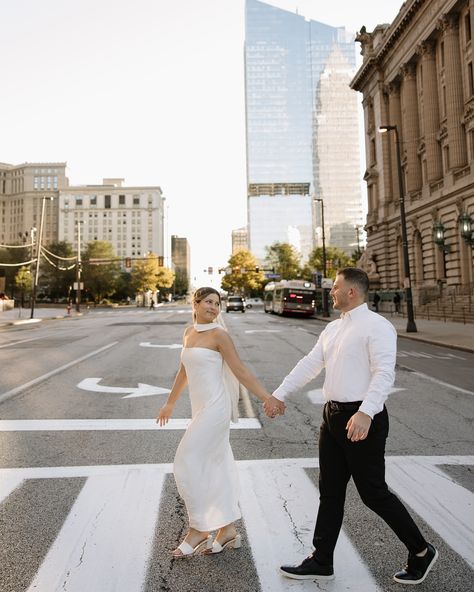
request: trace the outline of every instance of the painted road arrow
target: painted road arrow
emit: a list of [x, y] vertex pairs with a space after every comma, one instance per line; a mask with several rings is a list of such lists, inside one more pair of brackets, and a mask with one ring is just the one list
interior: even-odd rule
[[149, 342], [141, 342], [139, 345], [142, 347], [162, 348], [173, 349], [180, 349], [182, 348], [182, 344], [175, 344], [165, 345], [153, 344]]
[[121, 398], [129, 398], [158, 395], [163, 394], [168, 394], [171, 390], [146, 384], [138, 383], [138, 388], [130, 387], [125, 387], [127, 388], [113, 386], [113, 387], [104, 386], [98, 384], [103, 378], [86, 378], [77, 385], [79, 389], [95, 392], [109, 393], [126, 394]]

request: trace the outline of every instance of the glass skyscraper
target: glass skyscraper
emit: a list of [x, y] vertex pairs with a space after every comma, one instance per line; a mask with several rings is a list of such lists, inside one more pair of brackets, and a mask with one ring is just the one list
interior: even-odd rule
[[325, 228], [328, 245], [339, 246], [349, 252], [355, 248], [356, 236], [355, 226], [363, 224], [360, 183], [357, 94], [348, 87], [356, 67], [354, 37], [342, 28], [336, 28], [275, 7], [258, 0], [246, 0], [245, 49], [247, 154], [249, 247], [257, 258], [265, 259], [265, 247], [276, 241], [289, 242], [297, 248], [305, 259], [313, 246], [319, 244], [320, 213], [313, 199], [323, 197], [325, 209]]

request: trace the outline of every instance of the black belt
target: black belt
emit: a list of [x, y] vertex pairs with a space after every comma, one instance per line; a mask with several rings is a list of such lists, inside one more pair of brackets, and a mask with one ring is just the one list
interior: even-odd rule
[[362, 401], [346, 402], [332, 401], [328, 401], [329, 408], [333, 411], [357, 411], [362, 403]]

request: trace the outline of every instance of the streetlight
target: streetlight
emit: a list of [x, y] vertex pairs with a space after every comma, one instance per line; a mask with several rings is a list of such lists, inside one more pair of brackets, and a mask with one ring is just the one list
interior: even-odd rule
[[[320, 202], [321, 206], [321, 213], [322, 235], [322, 244], [323, 266], [323, 278], [326, 278], [326, 271], [327, 267], [326, 256], [325, 231], [324, 216], [324, 203], [323, 198], [314, 198], [314, 201]], [[327, 289], [323, 288], [322, 296], [323, 312], [323, 317], [328, 317], [330, 316], [329, 312], [328, 297]]]
[[77, 229], [77, 248], [76, 271], [76, 312], [80, 312], [81, 296], [81, 273], [82, 269], [81, 252], [81, 226], [83, 223], [83, 221], [79, 220], [76, 221]]
[[397, 156], [399, 190], [400, 217], [402, 233], [402, 243], [404, 262], [404, 281], [405, 297], [407, 308], [407, 332], [417, 332], [417, 329], [414, 318], [411, 284], [408, 246], [404, 199], [405, 192], [404, 187], [403, 173], [401, 164], [400, 143], [398, 129], [396, 125], [385, 125], [379, 127], [379, 133], [395, 131]]
[[51, 196], [42, 196], [42, 204], [40, 222], [40, 226], [38, 236], [38, 240], [36, 244], [36, 266], [33, 284], [32, 296], [31, 313], [30, 318], [33, 319], [34, 317], [34, 313], [39, 274], [40, 261], [41, 255], [44, 218], [45, 203], [47, 199], [51, 201], [55, 198]]

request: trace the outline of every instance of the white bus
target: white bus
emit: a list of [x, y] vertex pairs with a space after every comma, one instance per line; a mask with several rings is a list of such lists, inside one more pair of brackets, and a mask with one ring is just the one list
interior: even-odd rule
[[304, 280], [282, 280], [278, 282], [271, 282], [265, 286], [264, 295], [264, 309], [266, 313], [272, 313], [281, 315], [288, 314], [293, 314], [309, 316], [314, 315], [316, 304], [316, 288], [315, 284]]

